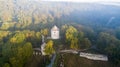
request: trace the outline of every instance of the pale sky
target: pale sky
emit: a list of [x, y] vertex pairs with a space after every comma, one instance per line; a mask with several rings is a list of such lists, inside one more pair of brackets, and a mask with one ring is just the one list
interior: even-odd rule
[[60, 1], [73, 2], [120, 2], [120, 0], [41, 0], [44, 1]]

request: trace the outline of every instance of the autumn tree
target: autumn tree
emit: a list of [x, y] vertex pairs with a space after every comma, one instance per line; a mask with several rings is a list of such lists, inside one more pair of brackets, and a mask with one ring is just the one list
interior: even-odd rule
[[71, 41], [71, 43], [70, 48], [74, 49], [78, 49], [78, 38], [73, 38]]
[[20, 44], [14, 44], [10, 43], [12, 44], [6, 43], [8, 44], [4, 44], [2, 52], [2, 54], [5, 59], [4, 60], [8, 62], [11, 62], [9, 63], [13, 66], [11, 67], [23, 67], [23, 66], [28, 60], [32, 55], [33, 52], [31, 43], [26, 43], [22, 45]]
[[72, 26], [68, 26], [70, 27], [66, 30], [66, 38], [69, 42], [70, 41], [75, 37], [77, 33], [77, 29]]
[[70, 27], [66, 30], [66, 38], [67, 42], [70, 42], [70, 47], [74, 49], [78, 49], [78, 39], [77, 35], [78, 37], [78, 33], [77, 29], [72, 26], [68, 26]]
[[11, 43], [21, 43], [25, 41], [25, 35], [21, 32], [16, 32], [16, 33], [10, 40]]
[[48, 29], [46, 28], [47, 29], [42, 29], [41, 32], [42, 35], [47, 36], [48, 34]]
[[49, 40], [46, 45], [45, 48], [45, 53], [48, 55], [55, 53], [55, 50], [53, 46], [53, 41], [51, 40]]

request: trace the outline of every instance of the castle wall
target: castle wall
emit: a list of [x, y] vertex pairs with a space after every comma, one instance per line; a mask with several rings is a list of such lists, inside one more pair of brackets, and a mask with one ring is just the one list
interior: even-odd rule
[[51, 38], [54, 39], [59, 39], [59, 31], [52, 31], [51, 29]]

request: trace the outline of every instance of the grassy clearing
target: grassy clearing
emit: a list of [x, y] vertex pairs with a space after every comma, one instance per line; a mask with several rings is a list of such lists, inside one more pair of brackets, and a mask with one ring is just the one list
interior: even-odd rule
[[44, 67], [50, 63], [50, 57], [48, 56], [34, 56], [30, 59], [29, 60], [26, 64], [25, 67]]
[[61, 61], [63, 61], [64, 65], [64, 67], [118, 67], [109, 62], [103, 61], [97, 61], [91, 60], [84, 58], [77, 56], [79, 55], [69, 54], [63, 54], [62, 59], [61, 58], [59, 54], [58, 56], [54, 67], [59, 67], [60, 60]]

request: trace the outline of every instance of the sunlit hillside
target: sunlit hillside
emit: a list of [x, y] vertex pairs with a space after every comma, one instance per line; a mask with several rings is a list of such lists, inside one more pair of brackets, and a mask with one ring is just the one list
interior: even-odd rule
[[[120, 7], [119, 2], [89, 2], [63, 2], [65, 1], [59, 2], [50, 1], [28, 0], [0, 0], [0, 67], [89, 67], [119, 67], [120, 65], [120, 12]], [[88, 54], [89, 57], [81, 57], [81, 52]], [[95, 55], [96, 58], [97, 56], [97, 61], [93, 56]], [[89, 59], [92, 57], [93, 59]], [[102, 58], [103, 60], [99, 59]]]

